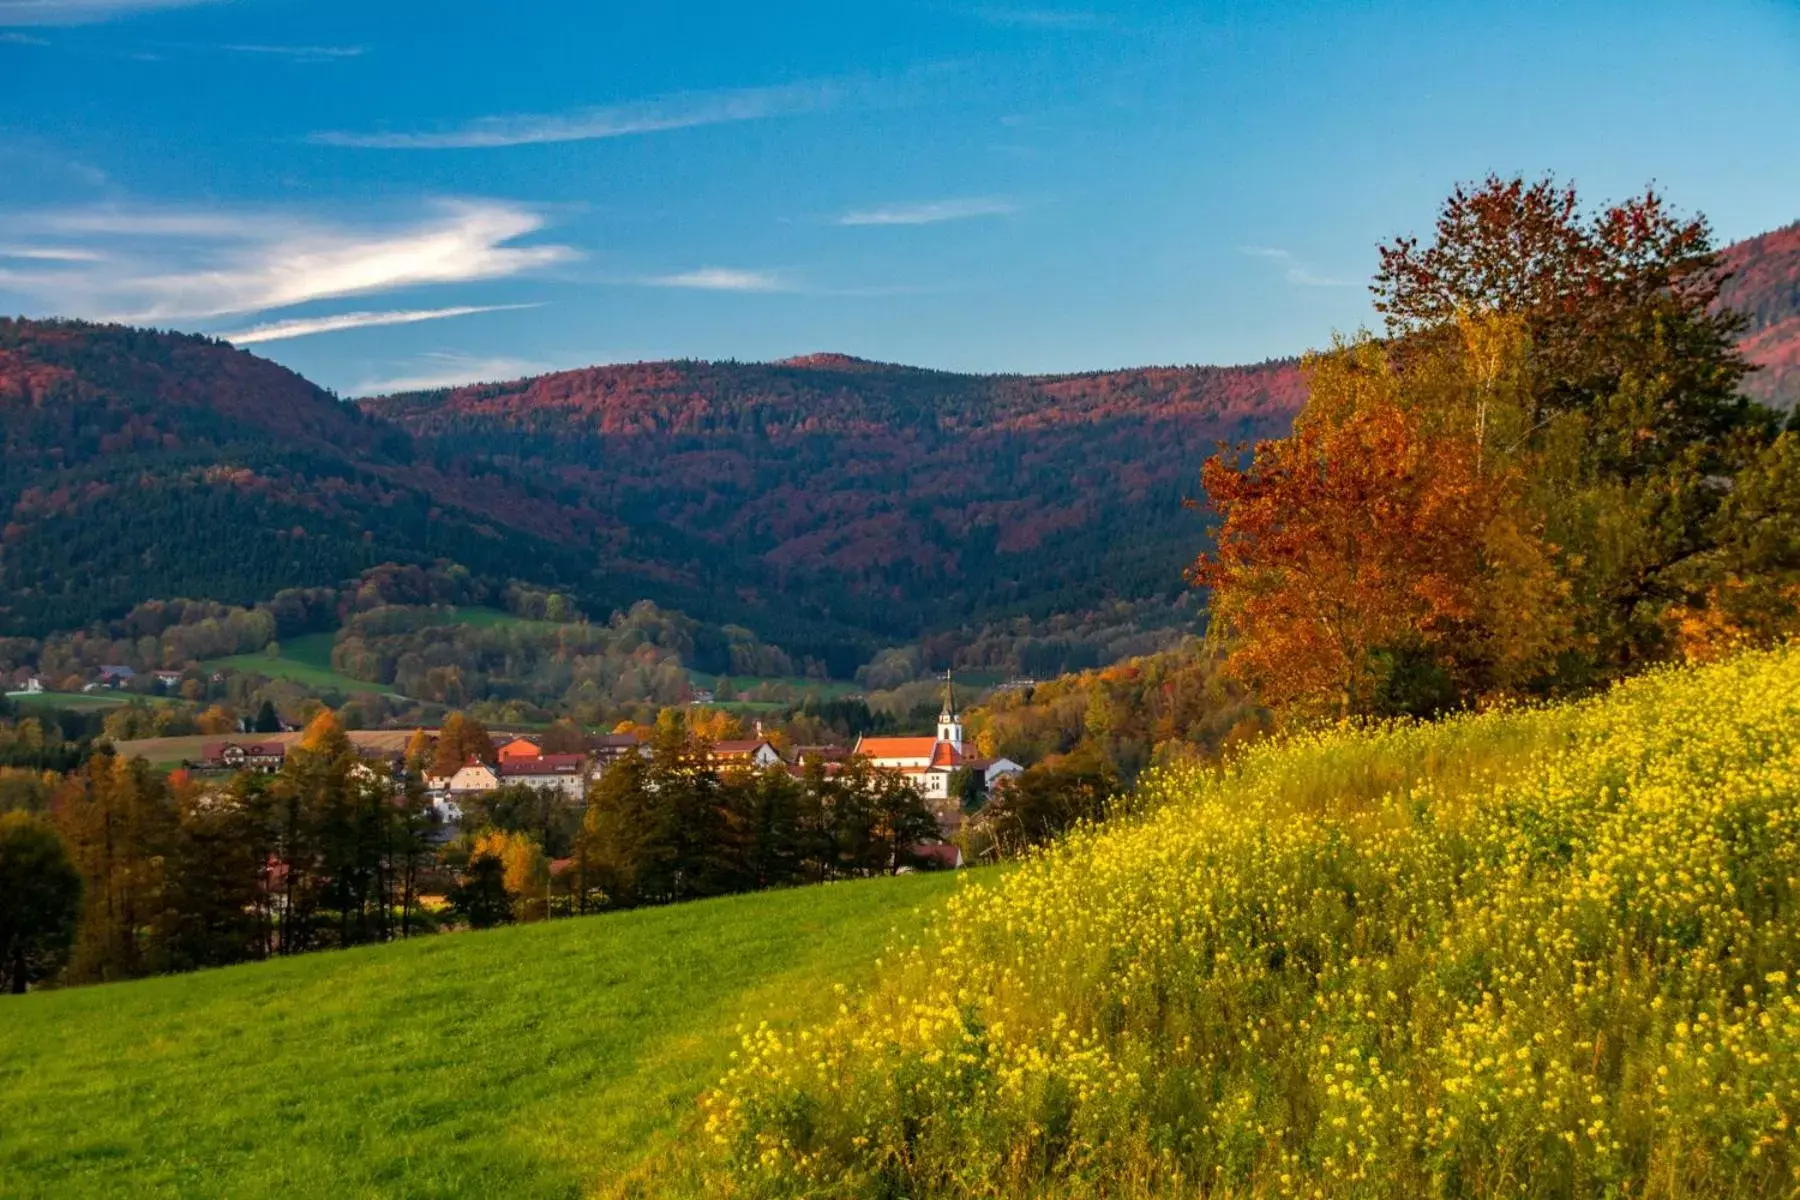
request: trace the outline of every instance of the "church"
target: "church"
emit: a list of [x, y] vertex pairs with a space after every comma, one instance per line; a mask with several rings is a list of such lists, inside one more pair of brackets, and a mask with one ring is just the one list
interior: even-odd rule
[[875, 767], [893, 770], [909, 778], [927, 801], [947, 802], [951, 799], [950, 778], [958, 770], [980, 771], [989, 790], [1000, 780], [1021, 773], [1023, 767], [1009, 759], [980, 757], [965, 740], [960, 714], [956, 712], [952, 680], [946, 671], [944, 707], [939, 715], [936, 736], [860, 737], [852, 753], [866, 757]]

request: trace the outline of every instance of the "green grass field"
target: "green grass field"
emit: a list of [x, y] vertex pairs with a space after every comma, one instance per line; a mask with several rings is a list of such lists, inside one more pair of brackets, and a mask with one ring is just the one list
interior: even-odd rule
[[[734, 699], [723, 702], [715, 702], [715, 706], [726, 710], [748, 712], [782, 712], [792, 707], [810, 693], [817, 694], [821, 702], [861, 693], [865, 690], [853, 682], [838, 680], [823, 680], [797, 676], [769, 677], [732, 675], [728, 677], [735, 693], [740, 696], [766, 684], [781, 685], [791, 689], [792, 701], [759, 701]], [[716, 689], [720, 676], [689, 669], [688, 678], [695, 688]]]
[[480, 607], [454, 608], [450, 623], [465, 625], [476, 628], [521, 627], [532, 629], [553, 629], [558, 627], [558, 622], [526, 618], [495, 609]]
[[35, 694], [12, 696], [7, 699], [23, 714], [55, 710], [88, 711], [114, 707], [128, 702], [133, 697], [111, 692], [80, 693], [44, 692]]
[[784, 1026], [820, 1018], [837, 1003], [832, 984], [865, 982], [896, 931], [915, 926], [957, 887], [952, 875], [923, 875], [783, 891], [481, 933], [464, 933], [197, 974], [0, 999], [0, 1196], [576, 1197], [614, 1184], [670, 1145], [687, 1128], [698, 1092], [721, 1077], [742, 1019]]
[[334, 691], [347, 695], [370, 691], [393, 694], [392, 688], [356, 679], [331, 669], [331, 654], [334, 635], [330, 633], [315, 633], [298, 636], [281, 643], [278, 654], [260, 653], [236, 655], [207, 661], [201, 665], [208, 670], [228, 670], [258, 674], [274, 679], [288, 679], [319, 692]]

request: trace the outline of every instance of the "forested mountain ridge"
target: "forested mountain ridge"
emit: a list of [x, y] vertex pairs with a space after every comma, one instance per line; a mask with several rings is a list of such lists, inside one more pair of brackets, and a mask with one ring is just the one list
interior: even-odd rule
[[491, 471], [451, 476], [414, 460], [412, 438], [266, 360], [200, 337], [80, 323], [2, 320], [0, 329], [0, 498], [5, 514], [0, 553], [0, 631], [39, 632], [122, 613], [146, 597], [175, 595], [249, 603], [285, 587], [327, 583], [385, 561], [424, 562], [447, 557], [489, 574], [528, 559], [534, 579], [569, 579], [581, 573], [580, 551], [618, 531], [604, 518]]
[[984, 613], [1074, 611], [1113, 596], [1136, 597], [1178, 590], [1181, 566], [1199, 546], [1204, 524], [1180, 502], [1195, 493], [1196, 467], [1218, 444], [1283, 431], [1304, 397], [1298, 365], [1290, 360], [1237, 368], [1157, 368], [1063, 376], [977, 376], [816, 355], [769, 364], [667, 362], [591, 368], [514, 382], [363, 400], [362, 408], [415, 434], [421, 456], [454, 473], [482, 461], [562, 484], [632, 526], [665, 525], [703, 547], [719, 577], [751, 604], [785, 603], [805, 615], [898, 638]]

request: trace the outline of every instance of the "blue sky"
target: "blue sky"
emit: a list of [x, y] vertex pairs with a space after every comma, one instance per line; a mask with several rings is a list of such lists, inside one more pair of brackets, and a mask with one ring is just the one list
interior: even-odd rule
[[1380, 239], [1426, 229], [1451, 184], [1489, 172], [1556, 172], [1594, 199], [1624, 196], [1653, 180], [1732, 240], [1800, 217], [1800, 11], [1795, 0], [1461, 3], [1108, 4], [871, 0], [856, 4], [539, 3], [534, 0], [0, 0], [0, 311], [110, 318], [228, 335], [347, 394], [647, 357], [768, 358], [825, 350], [952, 369], [1057, 371], [1152, 363], [1249, 361], [1297, 352], [1371, 320], [1366, 286]]

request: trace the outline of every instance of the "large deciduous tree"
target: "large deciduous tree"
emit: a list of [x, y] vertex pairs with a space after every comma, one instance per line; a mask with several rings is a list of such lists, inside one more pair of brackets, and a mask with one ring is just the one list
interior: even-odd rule
[[[1469, 691], [1507, 688], [1542, 667], [1561, 642], [1560, 589], [1547, 548], [1522, 507], [1518, 471], [1492, 448], [1519, 419], [1510, 391], [1500, 383], [1507, 351], [1497, 350], [1480, 376], [1466, 370], [1477, 355], [1414, 357], [1402, 364], [1382, 345], [1364, 339], [1308, 362], [1313, 393], [1290, 438], [1261, 443], [1247, 465], [1221, 455], [1205, 464], [1202, 480], [1213, 506], [1224, 516], [1213, 553], [1199, 557], [1190, 578], [1211, 590], [1213, 628], [1233, 641], [1228, 667], [1270, 703], [1344, 715], [1433, 711]], [[1486, 347], [1503, 336], [1483, 323], [1469, 326], [1461, 350]]]
[[1733, 491], [1732, 479], [1757, 462], [1778, 431], [1775, 415], [1743, 398], [1739, 386], [1752, 368], [1736, 347], [1743, 319], [1717, 303], [1727, 273], [1704, 217], [1679, 217], [1655, 189], [1588, 214], [1568, 185], [1490, 178], [1478, 186], [1459, 187], [1444, 204], [1430, 245], [1405, 237], [1383, 248], [1373, 290], [1398, 354], [1428, 352], [1452, 338], [1459, 316], [1498, 316], [1521, 329], [1521, 429], [1500, 448], [1520, 462], [1547, 538], [1557, 546], [1573, 595], [1583, 653], [1562, 665], [1565, 683], [1610, 677], [1675, 652], [1676, 613], [1701, 608], [1718, 581], [1706, 573], [1721, 531], [1717, 517]]
[[1774, 415], [1737, 394], [1749, 366], [1735, 348], [1740, 319], [1716, 305], [1724, 272], [1704, 219], [1677, 217], [1654, 190], [1588, 215], [1569, 186], [1493, 178], [1451, 194], [1429, 245], [1408, 237], [1383, 248], [1374, 290], [1389, 338], [1360, 338], [1307, 362], [1310, 396], [1290, 438], [1260, 444], [1248, 462], [1219, 457], [1205, 466], [1206, 492], [1223, 518], [1216, 551], [1199, 559], [1191, 577], [1213, 589], [1214, 630], [1231, 639], [1231, 668], [1277, 704], [1353, 714], [1425, 711], [1496, 694], [1549, 691], [1598, 683], [1691, 646], [1794, 629], [1800, 550], [1785, 532], [1800, 516], [1789, 447]]

